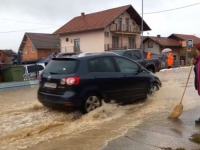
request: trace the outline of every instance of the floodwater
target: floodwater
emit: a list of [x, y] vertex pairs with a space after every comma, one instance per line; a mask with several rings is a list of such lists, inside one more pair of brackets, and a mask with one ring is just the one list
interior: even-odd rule
[[[163, 85], [161, 89], [145, 100], [131, 105], [119, 106], [116, 104], [106, 104], [104, 103], [102, 107], [84, 116], [79, 112], [70, 112], [54, 110], [44, 107], [37, 101], [36, 94], [37, 88], [29, 89], [23, 89], [4, 92], [0, 92], [0, 101], [1, 105], [0, 114], [0, 150], [18, 150], [22, 149], [35, 150], [51, 150], [56, 149], [60, 150], [64, 149], [73, 150], [95, 150], [100, 149], [106, 145], [111, 140], [126, 133], [128, 129], [133, 128], [142, 123], [144, 119], [151, 115], [157, 114], [161, 112], [165, 112], [169, 113], [180, 100], [182, 95], [189, 71], [189, 68], [175, 68], [177, 69], [163, 70], [156, 74], [161, 80]], [[184, 105], [184, 109], [188, 110], [196, 107], [195, 95], [196, 97], [198, 93], [194, 90], [188, 90], [183, 102]], [[189, 81], [188, 87], [194, 86], [193, 79], [194, 81], [194, 75], [192, 74]]]

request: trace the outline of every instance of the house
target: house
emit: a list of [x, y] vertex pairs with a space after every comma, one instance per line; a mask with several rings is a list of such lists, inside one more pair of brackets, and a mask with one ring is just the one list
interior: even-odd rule
[[1, 63], [4, 64], [12, 63], [12, 60], [16, 57], [16, 53], [9, 49], [10, 50], [0, 50], [0, 65]]
[[196, 44], [199, 42], [200, 42], [200, 38], [196, 37], [195, 35], [191, 35], [177, 34], [172, 34], [167, 38], [170, 38], [180, 42], [181, 43], [183, 42], [181, 41], [186, 41], [192, 39], [193, 39], [193, 43]]
[[180, 54], [180, 49], [182, 48], [182, 44], [179, 42], [173, 39], [171, 39], [167, 37], [161, 37], [159, 34], [157, 37], [151, 36], [149, 36], [145, 38], [144, 39], [143, 44], [144, 42], [144, 52], [150, 52], [156, 54], [161, 54], [163, 49], [166, 48], [168, 48], [172, 49], [172, 53], [175, 61], [179, 61], [180, 59], [179, 60]]
[[[89, 14], [81, 13], [81, 15], [74, 18], [53, 33], [60, 36], [61, 46], [61, 52], [67, 53], [68, 52], [74, 52], [78, 53], [83, 52], [99, 52], [106, 51], [112, 49], [125, 48], [123, 47], [130, 48], [140, 48], [141, 38], [140, 36], [141, 32], [141, 20], [142, 20], [140, 16], [137, 12], [131, 5], [126, 5], [128, 6], [124, 6], [94, 13]], [[144, 31], [151, 30], [144, 20]]]
[[144, 38], [143, 42], [144, 46], [144, 50], [145, 52], [149, 52], [157, 54], [161, 54], [163, 49], [165, 48], [169, 48], [172, 49], [172, 53], [174, 58], [174, 62], [180, 62], [180, 60], [185, 60], [185, 55], [183, 55], [182, 56], [181, 51], [184, 50], [184, 49], [182, 45], [182, 41], [187, 41], [189, 39], [193, 39], [194, 43], [200, 42], [200, 38], [197, 37], [193, 35], [174, 34], [172, 34], [168, 37], [161, 37], [160, 35], [154, 36], [148, 36]]
[[22, 53], [22, 58], [24, 63], [34, 63], [44, 58], [48, 55], [55, 52], [59, 52], [60, 50], [60, 43], [59, 38], [54, 35], [50, 34], [36, 33], [25, 33], [21, 43], [19, 49]]

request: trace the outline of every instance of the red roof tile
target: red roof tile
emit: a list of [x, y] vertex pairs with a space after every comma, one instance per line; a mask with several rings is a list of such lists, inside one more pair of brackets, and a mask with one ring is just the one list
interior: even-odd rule
[[194, 44], [198, 43], [199, 41], [200, 43], [200, 38], [197, 37], [193, 35], [189, 35], [179, 34], [173, 34], [168, 37], [170, 38], [176, 37], [183, 40], [187, 40], [186, 41], [190, 39], [193, 39]]
[[51, 34], [39, 33], [25, 33], [19, 48], [20, 50], [23, 49], [24, 45], [23, 41], [24, 41], [27, 36], [29, 38], [36, 49], [59, 49], [59, 45], [58, 44], [59, 42], [55, 35]]
[[[137, 22], [136, 23], [140, 24], [141, 17], [139, 15], [131, 5], [127, 5], [125, 6], [119, 7], [102, 11], [85, 15], [83, 17], [79, 16], [74, 18], [60, 28], [56, 31], [55, 30], [54, 34], [60, 34], [78, 32], [85, 31], [89, 30], [102, 29], [106, 27], [112, 22], [119, 16], [124, 12], [129, 9], [129, 12], [132, 12], [132, 16], [134, 16]], [[144, 20], [144, 31], [146, 30], [150, 30], [150, 29]]]
[[159, 44], [159, 45], [166, 46], [182, 46], [181, 43], [178, 42], [178, 41], [165, 37], [160, 37], [160, 40], [158, 40], [158, 37], [148, 37], [143, 41], [145, 42], [149, 39], [150, 39]]

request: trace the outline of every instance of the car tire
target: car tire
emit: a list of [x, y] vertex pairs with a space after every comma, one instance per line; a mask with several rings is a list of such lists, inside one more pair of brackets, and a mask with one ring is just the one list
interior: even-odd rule
[[160, 88], [158, 84], [156, 83], [151, 83], [149, 87], [148, 94], [148, 95], [152, 95], [154, 92], [159, 90]]
[[83, 102], [81, 110], [83, 114], [86, 114], [90, 112], [91, 111], [95, 110], [97, 108], [102, 106], [102, 100], [98, 94], [92, 93], [94, 94], [90, 94], [87, 96], [86, 97], [84, 100], [84, 102]]

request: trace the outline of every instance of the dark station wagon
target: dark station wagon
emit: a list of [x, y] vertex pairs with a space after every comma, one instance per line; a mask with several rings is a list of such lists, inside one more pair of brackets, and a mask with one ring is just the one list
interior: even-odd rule
[[77, 107], [81, 109], [83, 113], [87, 113], [101, 106], [103, 100], [107, 103], [114, 99], [118, 103], [126, 103], [137, 99], [146, 98], [147, 94], [151, 93], [153, 89], [158, 88], [161, 84], [160, 80], [156, 76], [134, 61], [128, 58], [123, 57], [117, 55], [113, 53], [98, 53], [96, 54], [92, 54], [81, 57], [77, 56], [75, 57], [59, 58], [55, 58], [51, 60], [45, 69], [40, 77], [40, 86], [38, 92], [38, 99], [44, 106], [51, 107]]

